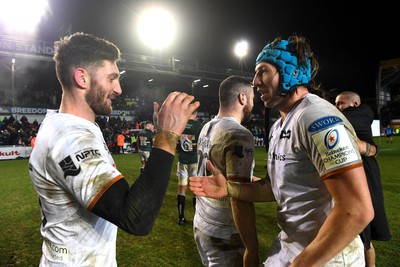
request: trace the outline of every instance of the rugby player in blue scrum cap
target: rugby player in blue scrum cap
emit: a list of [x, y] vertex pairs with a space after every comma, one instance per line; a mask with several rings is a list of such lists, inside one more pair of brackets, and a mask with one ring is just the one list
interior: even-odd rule
[[292, 36], [286, 40], [278, 38], [266, 45], [257, 57], [253, 83], [263, 100], [265, 107], [279, 110], [281, 117], [272, 125], [269, 136], [267, 175], [266, 179], [248, 184], [227, 181], [217, 169], [209, 162], [208, 167], [213, 175], [205, 177], [190, 177], [190, 188], [197, 195], [217, 198], [227, 196], [249, 201], [276, 201], [278, 205], [277, 212], [277, 220], [281, 231], [271, 247], [263, 266], [365, 266], [363, 246], [359, 234], [372, 219], [374, 215], [365, 175], [355, 133], [347, 119], [330, 103], [318, 96], [319, 87], [314, 80], [319, 66], [307, 40], [301, 36]]

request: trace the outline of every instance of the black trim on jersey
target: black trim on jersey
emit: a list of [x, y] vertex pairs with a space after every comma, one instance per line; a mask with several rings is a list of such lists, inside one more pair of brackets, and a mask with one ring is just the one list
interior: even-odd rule
[[97, 215], [113, 223], [125, 231], [131, 234], [140, 236], [150, 234], [156, 218], [159, 212], [165, 196], [170, 176], [174, 159], [174, 155], [159, 149], [153, 148], [148, 161], [145, 166], [144, 170], [130, 188], [126, 180], [121, 179], [115, 183], [106, 191], [93, 208], [93, 212]]

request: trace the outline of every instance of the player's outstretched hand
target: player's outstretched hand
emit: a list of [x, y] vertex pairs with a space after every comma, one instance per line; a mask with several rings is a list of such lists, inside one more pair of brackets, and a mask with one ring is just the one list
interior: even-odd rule
[[183, 131], [190, 117], [197, 109], [201, 104], [197, 101], [190, 103], [194, 100], [194, 96], [185, 93], [179, 92], [171, 92], [168, 96], [163, 103], [161, 107], [156, 101], [153, 106], [154, 108], [153, 118], [155, 126], [157, 132], [164, 131], [168, 131], [174, 133], [179, 136]]
[[204, 196], [214, 198], [219, 198], [227, 196], [227, 181], [223, 174], [209, 161], [207, 163], [207, 168], [211, 171], [212, 175], [208, 176], [200, 177], [189, 177], [190, 185], [190, 189], [195, 195], [200, 196]]
[[153, 104], [154, 111], [153, 112], [153, 120], [157, 134], [154, 141], [153, 147], [161, 149], [173, 154], [175, 153], [176, 146], [177, 142], [187, 123], [190, 117], [197, 109], [200, 105], [199, 101], [191, 102], [194, 100], [194, 96], [179, 92], [171, 92], [161, 106], [155, 102]]

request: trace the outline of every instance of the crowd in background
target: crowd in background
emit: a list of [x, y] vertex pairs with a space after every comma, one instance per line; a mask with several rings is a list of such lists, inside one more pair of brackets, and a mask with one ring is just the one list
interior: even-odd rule
[[10, 145], [29, 146], [31, 138], [35, 136], [38, 130], [39, 126], [39, 122], [35, 119], [33, 122], [29, 122], [27, 118], [23, 116], [18, 120], [13, 117], [14, 116], [9, 116], [0, 121], [0, 145]]
[[[123, 117], [118, 116], [108, 117], [96, 117], [96, 122], [102, 131], [105, 140], [111, 153], [120, 153], [120, 151], [117, 147], [117, 136], [121, 134], [125, 136], [125, 142], [130, 143], [132, 147], [136, 148], [135, 144], [138, 130], [143, 128], [141, 124], [147, 120], [152, 120], [152, 105], [145, 108], [146, 112], [138, 113], [136, 119], [128, 121]], [[0, 145], [30, 146], [30, 141], [37, 133], [41, 122], [36, 121], [30, 122], [24, 115], [19, 119], [14, 118], [11, 114], [11, 116], [7, 116], [2, 120], [0, 120]], [[262, 122], [254, 120], [245, 125], [252, 131], [255, 138], [256, 146], [263, 146], [265, 138], [264, 135], [264, 128]], [[209, 120], [211, 118], [198, 118], [199, 122], [203, 123]]]
[[[135, 134], [135, 129], [140, 129], [140, 123], [145, 121], [152, 120], [152, 113], [154, 97], [152, 90], [146, 90], [136, 91], [128, 90], [113, 101], [113, 106], [114, 110], [129, 110], [134, 119], [127, 121], [124, 116], [116, 117], [98, 117], [97, 122], [103, 133], [105, 139], [110, 149], [114, 153], [118, 153], [115, 148], [116, 146], [116, 137], [120, 134], [125, 135], [126, 142], [129, 142]], [[12, 145], [29, 146], [31, 138], [36, 135], [40, 122], [37, 121], [29, 122], [24, 115], [18, 120], [11, 116], [9, 116], [0, 121], [0, 145]], [[54, 109], [58, 108], [59, 103], [61, 99], [60, 90], [56, 89], [40, 90], [31, 90], [26, 86], [19, 89], [16, 98], [16, 106], [23, 107], [36, 107]], [[253, 112], [255, 116], [250, 122], [245, 125], [254, 135], [256, 147], [264, 146], [265, 135], [264, 128], [264, 120], [261, 105], [255, 105]], [[198, 117], [200, 123], [205, 123], [218, 112], [218, 95], [200, 95], [195, 97], [202, 103], [199, 109], [199, 113], [204, 115]], [[382, 120], [386, 120], [392, 117], [391, 109], [386, 106], [381, 110]], [[11, 97], [0, 97], [0, 105], [11, 105]]]
[[[125, 135], [126, 142], [129, 142], [140, 127], [141, 122], [152, 120], [153, 101], [160, 101], [155, 99], [156, 90], [141, 90], [137, 91], [128, 89], [120, 96], [113, 100], [113, 110], [128, 110], [131, 112], [130, 117], [135, 118], [132, 120], [126, 120], [124, 115], [107, 117], [98, 117], [96, 121], [102, 130], [104, 138], [113, 153], [118, 153], [116, 149], [116, 137], [120, 134]], [[13, 106], [24, 107], [38, 108], [57, 109], [61, 100], [61, 92], [60, 88], [32, 89], [30, 85], [26, 85], [17, 89], [14, 101], [11, 95], [4, 90], [0, 89], [0, 106]], [[9, 115], [0, 120], [0, 145], [9, 145], [30, 146], [30, 140], [36, 135], [41, 121], [30, 121], [23, 115], [19, 120]], [[198, 113], [203, 115], [198, 117], [200, 123], [204, 123], [211, 119], [218, 111], [218, 95], [205, 94], [195, 96], [201, 103]], [[263, 146], [264, 142], [264, 128], [261, 108], [255, 108], [254, 114], [256, 114], [255, 119], [245, 125], [253, 132], [257, 146]], [[165, 96], [161, 95], [156, 97], [163, 99], [167, 96], [167, 91]]]

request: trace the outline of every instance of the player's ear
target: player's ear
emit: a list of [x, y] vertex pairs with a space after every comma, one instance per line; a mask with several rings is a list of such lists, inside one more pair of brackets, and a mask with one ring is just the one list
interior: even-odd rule
[[90, 87], [89, 86], [89, 76], [86, 70], [82, 68], [76, 68], [73, 75], [75, 82], [76, 83], [78, 87], [82, 88], [82, 89]]
[[241, 105], [245, 105], [246, 101], [246, 99], [247, 99], [245, 94], [243, 93], [239, 93], [238, 96], [238, 100]]

